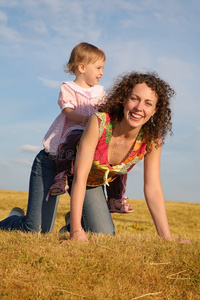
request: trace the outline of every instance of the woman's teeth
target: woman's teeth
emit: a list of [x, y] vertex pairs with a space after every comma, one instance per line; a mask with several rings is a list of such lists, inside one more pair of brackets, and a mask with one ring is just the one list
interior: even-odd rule
[[137, 115], [133, 113], [131, 113], [131, 116], [135, 117], [133, 118], [141, 119], [143, 117], [138, 115]]

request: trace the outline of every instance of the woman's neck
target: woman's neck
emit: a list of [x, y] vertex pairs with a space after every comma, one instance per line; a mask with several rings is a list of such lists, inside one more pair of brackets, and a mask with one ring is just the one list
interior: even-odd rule
[[134, 147], [140, 128], [126, 128], [126, 126], [122, 123], [124, 122], [117, 122], [110, 140], [108, 151], [108, 158], [109, 164], [116, 165], [117, 165], [123, 162], [127, 158]]
[[124, 124], [123, 120], [120, 122], [116, 122], [116, 125], [112, 136], [119, 137], [122, 139], [131, 140], [135, 140], [137, 137], [140, 131], [141, 127], [134, 128], [130, 127], [125, 124]]

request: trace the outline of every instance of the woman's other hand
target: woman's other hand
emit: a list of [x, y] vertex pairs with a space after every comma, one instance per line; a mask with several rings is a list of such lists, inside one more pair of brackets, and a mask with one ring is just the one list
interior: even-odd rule
[[187, 239], [178, 238], [174, 238], [175, 241], [179, 243], [191, 243], [191, 240]]
[[178, 243], [191, 243], [191, 240], [187, 239], [177, 238], [171, 237], [165, 238], [167, 237], [163, 238], [169, 241], [174, 241]]
[[77, 241], [85, 242], [88, 241], [86, 234], [84, 230], [80, 230], [82, 231], [75, 232], [71, 234], [70, 235], [70, 239]]

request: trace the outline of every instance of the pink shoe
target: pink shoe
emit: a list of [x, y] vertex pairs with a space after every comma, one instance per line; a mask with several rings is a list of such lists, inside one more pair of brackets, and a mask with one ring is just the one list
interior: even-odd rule
[[[125, 197], [121, 198], [123, 199], [114, 199], [112, 198], [108, 200], [108, 206], [111, 214], [112, 213], [131, 213], [135, 211], [135, 210], [129, 208], [131, 207], [129, 203], [127, 203], [127, 199], [129, 198]], [[122, 205], [121, 206], [120, 209], [115, 207], [115, 203], [118, 202]]]
[[69, 188], [68, 183], [67, 176], [65, 172], [66, 171], [64, 171], [55, 176], [54, 182], [52, 186], [51, 186], [46, 198], [46, 201], [48, 201], [50, 195], [60, 195], [66, 193], [66, 192]]

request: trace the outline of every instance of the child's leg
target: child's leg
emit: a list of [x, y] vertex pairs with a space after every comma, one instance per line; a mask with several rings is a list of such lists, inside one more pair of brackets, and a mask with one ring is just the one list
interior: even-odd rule
[[[76, 149], [77, 144], [83, 132], [82, 130], [73, 130], [67, 137], [65, 141], [60, 147], [56, 161], [57, 169], [57, 174], [54, 180], [54, 184], [52, 185], [50, 189], [49, 194], [53, 195], [59, 195], [63, 194], [67, 191], [69, 187], [68, 184], [67, 175], [69, 176], [74, 173], [73, 172], [74, 161], [75, 159], [77, 150]], [[48, 198], [48, 194], [47, 199], [48, 201]]]
[[68, 179], [66, 173], [66, 171], [63, 171], [55, 176], [53, 185], [51, 186], [49, 191], [47, 195], [46, 201], [48, 201], [48, 199], [50, 194], [54, 196], [56, 195], [60, 195], [66, 193], [66, 192], [69, 188], [68, 183]]
[[60, 173], [64, 171], [69, 175], [73, 174], [73, 169], [74, 163], [76, 156], [77, 148], [77, 144], [81, 137], [83, 132], [83, 130], [74, 130], [70, 132], [70, 133], [67, 137], [64, 143], [62, 143], [59, 149], [57, 158], [56, 162], [57, 166], [57, 172]]
[[114, 181], [113, 181], [109, 183], [109, 186], [106, 186], [107, 193], [108, 199], [114, 198], [115, 199], [120, 199], [124, 197], [125, 196], [126, 186], [127, 178], [127, 174], [126, 174], [118, 176]]
[[109, 186], [106, 186], [107, 193], [108, 199], [108, 205], [110, 209], [110, 212], [114, 212], [125, 213], [132, 212], [134, 211], [130, 205], [127, 201], [126, 202], [127, 198], [125, 195], [127, 179], [127, 174], [126, 174], [118, 176], [114, 181], [113, 181], [109, 183]]

